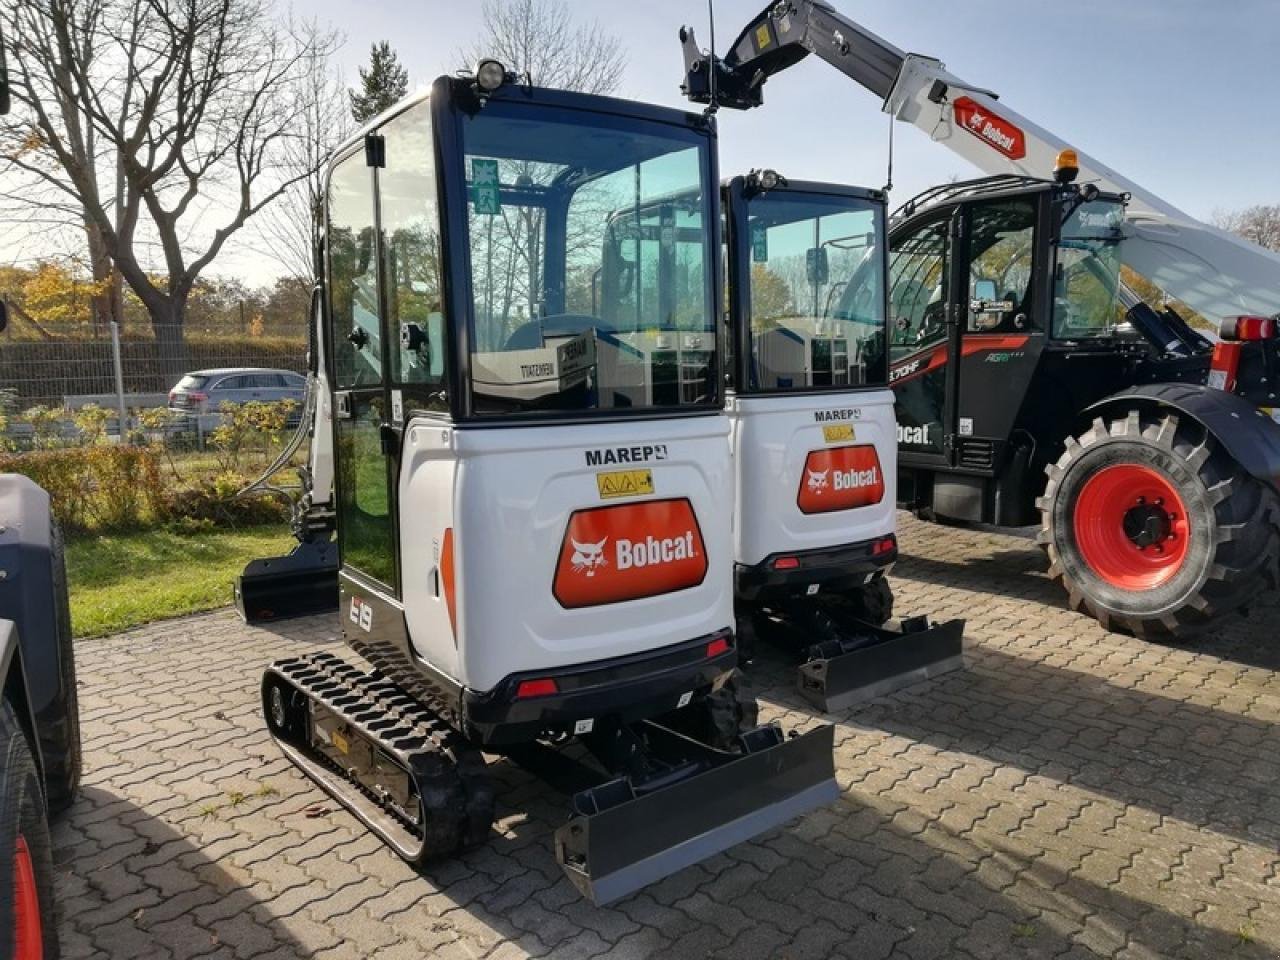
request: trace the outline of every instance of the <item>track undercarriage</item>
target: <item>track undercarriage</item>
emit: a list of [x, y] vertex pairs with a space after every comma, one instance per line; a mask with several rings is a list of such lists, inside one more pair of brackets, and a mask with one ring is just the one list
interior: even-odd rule
[[[800, 736], [786, 737], [777, 725], [752, 726], [713, 746], [688, 734], [722, 727], [726, 688], [718, 687], [660, 721], [604, 722], [581, 740], [596, 762], [592, 785], [572, 795], [569, 821], [555, 833], [555, 853], [568, 878], [594, 903], [607, 903], [830, 801], [838, 795], [833, 766], [833, 728], [825, 725]], [[408, 861], [417, 864], [453, 855], [486, 839], [493, 818], [494, 792], [486, 775], [484, 754], [438, 715], [376, 671], [366, 673], [334, 654], [322, 653], [274, 662], [262, 679], [263, 704], [269, 727], [279, 746], [297, 766]], [[735, 710], [738, 719], [754, 725], [754, 710]]]

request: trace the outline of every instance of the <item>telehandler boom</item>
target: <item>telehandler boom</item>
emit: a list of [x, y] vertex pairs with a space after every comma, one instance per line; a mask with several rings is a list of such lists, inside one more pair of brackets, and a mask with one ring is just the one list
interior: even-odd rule
[[[1280, 256], [1199, 222], [1006, 107], [993, 93], [955, 78], [937, 59], [904, 53], [818, 0], [778, 0], [748, 24], [722, 60], [698, 50], [691, 30], [681, 30], [686, 64], [684, 91], [693, 101], [746, 110], [761, 104], [766, 79], [813, 53], [882, 99], [884, 111], [917, 127], [990, 174], [983, 179], [939, 186], [902, 205], [893, 218], [890, 237], [891, 371], [899, 424], [899, 500], [928, 517], [1011, 526], [1040, 523], [1039, 538], [1074, 607], [1087, 611], [1105, 626], [1153, 636], [1188, 636], [1207, 629], [1280, 581], [1280, 406], [1275, 387], [1280, 351]], [[1216, 342], [1191, 327], [1190, 311], [1219, 336]]]

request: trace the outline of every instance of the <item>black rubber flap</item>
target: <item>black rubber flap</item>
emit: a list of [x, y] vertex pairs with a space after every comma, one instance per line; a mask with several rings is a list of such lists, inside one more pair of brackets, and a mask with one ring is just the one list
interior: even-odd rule
[[299, 543], [288, 555], [250, 561], [234, 584], [236, 608], [247, 623], [257, 623], [334, 611], [339, 601], [337, 545], [331, 542]]
[[610, 903], [664, 877], [835, 800], [840, 791], [834, 778], [833, 727], [825, 724], [815, 730], [727, 762], [663, 788], [589, 816], [576, 816], [556, 832], [556, 856], [567, 875], [584, 895], [598, 905]]

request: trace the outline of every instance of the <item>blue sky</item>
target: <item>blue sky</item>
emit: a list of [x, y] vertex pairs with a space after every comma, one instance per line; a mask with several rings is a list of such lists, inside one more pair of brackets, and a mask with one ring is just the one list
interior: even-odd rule
[[[971, 83], [996, 90], [1010, 106], [1195, 216], [1207, 218], [1216, 210], [1280, 201], [1280, 119], [1274, 91], [1280, 72], [1280, 3], [1275, 0], [894, 0], [833, 0], [841, 10], [902, 49], [941, 58], [952, 72]], [[884, 185], [887, 123], [876, 98], [813, 57], [768, 82], [765, 107], [745, 113], [721, 112], [721, 170], [726, 175], [768, 165], [794, 178]], [[457, 49], [472, 44], [479, 32], [479, 3], [446, 4], [429, 0], [311, 0], [294, 11], [329, 22], [347, 34], [340, 61], [349, 84], [374, 41], [389, 40], [410, 72], [412, 88], [454, 69]], [[597, 21], [622, 38], [629, 60], [620, 95], [675, 106], [685, 105], [678, 88], [683, 66], [676, 32], [682, 23], [692, 23], [704, 47], [708, 40], [706, 4], [697, 0], [572, 0], [578, 17]], [[930, 185], [973, 172], [966, 164], [913, 128], [897, 124], [894, 204]], [[722, 51], [766, 0], [716, 0], [717, 44]], [[232, 253], [213, 267], [218, 273], [242, 269], [250, 282], [265, 282], [263, 258]]]
[[[1280, 4], [1273, 0], [1079, 0], [1063, 3], [1034, 0], [833, 0], [842, 11], [905, 50], [936, 56], [964, 80], [996, 90], [1008, 104], [1194, 215], [1280, 199], [1280, 110], [1275, 99], [1280, 43]], [[813, 57], [768, 82], [765, 107], [747, 113], [721, 112], [722, 171], [727, 173], [768, 165], [797, 178], [842, 180], [878, 186], [884, 184], [887, 123], [876, 98]], [[332, 22], [348, 36], [341, 60], [350, 83], [374, 40], [389, 39], [408, 68], [415, 86], [455, 67], [455, 51], [476, 37], [479, 19], [458, 15], [465, 5], [448, 6], [427, 0], [310, 0], [306, 13]], [[596, 20], [622, 38], [630, 62], [620, 90], [622, 96], [679, 106], [682, 64], [676, 32], [681, 23], [692, 23], [704, 47], [708, 40], [706, 4], [697, 0], [572, 0], [579, 18]], [[895, 201], [970, 168], [914, 129], [898, 123]], [[722, 51], [766, 0], [716, 0], [717, 42]]]

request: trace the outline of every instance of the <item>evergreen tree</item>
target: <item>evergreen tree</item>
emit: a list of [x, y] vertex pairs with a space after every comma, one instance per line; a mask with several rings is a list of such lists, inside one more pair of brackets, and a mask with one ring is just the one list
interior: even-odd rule
[[359, 68], [360, 90], [350, 89], [349, 94], [352, 114], [357, 124], [362, 124], [404, 97], [408, 89], [408, 71], [399, 64], [396, 54], [386, 41], [371, 46], [371, 56], [369, 68]]

